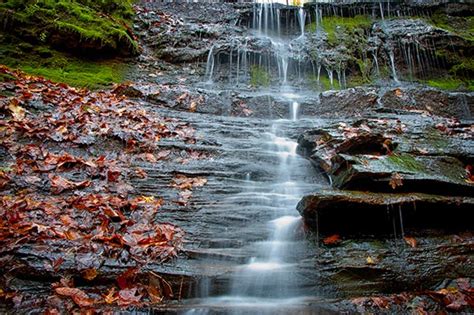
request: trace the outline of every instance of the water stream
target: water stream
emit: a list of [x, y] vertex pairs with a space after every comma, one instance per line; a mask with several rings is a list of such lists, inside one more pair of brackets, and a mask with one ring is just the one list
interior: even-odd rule
[[[271, 41], [278, 71], [278, 83], [272, 90], [288, 103], [288, 119], [271, 121], [266, 122], [268, 130], [259, 135], [259, 145], [263, 151], [275, 158], [274, 167], [270, 170], [271, 181], [263, 181], [249, 172], [242, 175], [245, 180], [245, 189], [236, 195], [227, 198], [234, 202], [244, 199], [260, 212], [256, 215], [261, 220], [265, 220], [261, 234], [266, 236], [261, 240], [246, 245], [251, 254], [245, 263], [236, 268], [230, 277], [228, 291], [215, 295], [201, 294], [204, 298], [196, 302], [197, 305], [186, 313], [190, 314], [207, 314], [217, 309], [225, 309], [224, 313], [241, 314], [274, 314], [299, 309], [304, 309], [307, 298], [302, 290], [296, 265], [301, 257], [300, 253], [304, 253], [306, 244], [299, 236], [302, 232], [302, 219], [296, 211], [296, 206], [302, 195], [314, 189], [315, 183], [307, 180], [302, 174], [307, 173], [311, 167], [308, 162], [296, 154], [297, 142], [288, 138], [288, 127], [298, 123], [300, 107], [298, 89], [289, 86], [288, 71], [290, 40], [304, 36], [306, 14], [302, 7], [296, 11], [300, 34], [296, 34], [291, 38], [285, 38], [281, 36], [280, 10], [270, 2], [257, 4], [254, 9], [253, 23], [256, 36]], [[214, 60], [210, 55], [214, 53], [211, 48], [208, 60], [206, 75], [209, 83], [211, 78]], [[239, 75], [242, 58], [238, 52], [237, 59], [237, 77]], [[200, 290], [210, 290], [206, 282], [206, 287]]]

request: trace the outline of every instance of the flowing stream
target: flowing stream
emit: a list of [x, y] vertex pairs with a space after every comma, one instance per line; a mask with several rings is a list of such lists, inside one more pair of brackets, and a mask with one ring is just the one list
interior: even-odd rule
[[[297, 11], [300, 34], [295, 34], [293, 38], [281, 38], [280, 10], [271, 3], [262, 3], [255, 6], [253, 20], [256, 36], [271, 41], [278, 71], [279, 84], [270, 88], [288, 103], [288, 118], [279, 120], [264, 120], [263, 132], [256, 133], [258, 150], [269, 156], [269, 178], [263, 179], [255, 172], [242, 174], [244, 182], [241, 192], [226, 198], [227, 203], [243, 203], [255, 212], [255, 224], [262, 226], [262, 239], [244, 245], [249, 254], [244, 263], [233, 270], [226, 292], [213, 293], [212, 285], [205, 283], [199, 288], [201, 297], [186, 314], [230, 313], [235, 314], [261, 314], [292, 313], [307, 309], [306, 303], [314, 298], [308, 297], [301, 286], [297, 263], [304, 255], [307, 245], [301, 236], [303, 232], [302, 220], [296, 210], [296, 206], [301, 197], [315, 188], [314, 177], [302, 175], [314, 172], [310, 164], [296, 153], [297, 144], [295, 139], [290, 139], [288, 132], [298, 127], [300, 104], [298, 91], [289, 85], [288, 74], [288, 60], [291, 40], [304, 35], [306, 13], [302, 8]], [[212, 86], [212, 72], [214, 68], [214, 49], [210, 50], [206, 73], [207, 87]], [[237, 57], [237, 77], [244, 55], [239, 50]], [[248, 164], [256, 163], [254, 158], [249, 151]], [[232, 54], [231, 58], [229, 72], [232, 68]]]

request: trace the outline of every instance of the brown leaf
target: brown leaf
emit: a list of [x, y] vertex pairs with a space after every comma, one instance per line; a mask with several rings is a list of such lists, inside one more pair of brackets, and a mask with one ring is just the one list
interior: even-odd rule
[[89, 307], [93, 305], [94, 305], [94, 300], [89, 297], [85, 292], [77, 288], [61, 287], [55, 289], [55, 291], [58, 295], [70, 297], [78, 306], [83, 307]]
[[413, 248], [416, 248], [417, 246], [417, 240], [415, 238], [411, 237], [404, 237], [405, 242]]
[[135, 174], [140, 178], [145, 179], [148, 177], [147, 173], [141, 168], [136, 168], [135, 170]]
[[157, 162], [157, 158], [151, 153], [147, 153], [145, 154], [145, 158], [148, 162], [152, 163], [156, 163]]
[[121, 289], [125, 289], [131, 287], [133, 283], [137, 273], [139, 269], [137, 268], [130, 268], [117, 277], [117, 283], [120, 288]]
[[75, 182], [70, 181], [58, 175], [49, 174], [49, 176], [48, 176], [50, 180], [52, 192], [54, 194], [59, 194], [62, 192], [66, 190], [84, 188], [88, 187], [91, 185], [91, 181]]
[[20, 106], [19, 107], [19, 103], [17, 99], [12, 99], [8, 107], [12, 115], [15, 120], [20, 121], [25, 117], [25, 113], [26, 113], [25, 109]]
[[83, 270], [81, 273], [83, 278], [89, 281], [91, 281], [97, 277], [98, 273], [96, 269], [94, 268], [88, 268], [90, 269]]
[[117, 182], [121, 174], [121, 169], [117, 167], [111, 167], [107, 172], [107, 181], [112, 182]]
[[195, 112], [197, 107], [197, 105], [196, 101], [192, 101], [190, 105], [189, 110], [191, 112]]
[[403, 178], [400, 174], [395, 172], [396, 173], [393, 173], [389, 182], [389, 185], [395, 190], [397, 187], [402, 186], [403, 186]]

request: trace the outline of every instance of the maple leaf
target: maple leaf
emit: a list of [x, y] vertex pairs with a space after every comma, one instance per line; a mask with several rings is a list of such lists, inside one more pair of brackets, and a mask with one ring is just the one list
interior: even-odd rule
[[400, 174], [395, 172], [396, 173], [393, 173], [389, 182], [389, 185], [395, 190], [397, 187], [402, 186], [403, 186], [403, 178]]
[[85, 292], [77, 288], [63, 287], [59, 287], [55, 289], [55, 291], [58, 295], [70, 297], [78, 306], [83, 307], [89, 307], [93, 305], [94, 305], [94, 300], [89, 297]]

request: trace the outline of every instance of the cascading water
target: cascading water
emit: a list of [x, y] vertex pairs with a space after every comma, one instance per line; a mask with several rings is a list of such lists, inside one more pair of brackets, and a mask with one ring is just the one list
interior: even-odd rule
[[[298, 121], [300, 114], [299, 96], [289, 84], [288, 72], [290, 51], [290, 40], [278, 36], [280, 32], [280, 11], [270, 3], [259, 3], [254, 9], [253, 23], [257, 36], [271, 41], [272, 53], [276, 60], [279, 82], [273, 86], [277, 94], [289, 104], [288, 119], [275, 121], [269, 124], [270, 130], [258, 138], [262, 139], [259, 144], [265, 153], [271, 155], [275, 167], [271, 167], [271, 182], [262, 181], [247, 172], [241, 176], [245, 179], [246, 187], [244, 191], [231, 198], [236, 201], [244, 198], [255, 207], [261, 207], [265, 212], [258, 214], [264, 217], [267, 223], [261, 233], [269, 233], [266, 239], [248, 245], [252, 252], [246, 263], [236, 268], [231, 277], [228, 292], [215, 296], [210, 296], [199, 303], [202, 307], [196, 306], [189, 314], [207, 314], [212, 307], [226, 307], [226, 313], [245, 314], [251, 313], [272, 314], [281, 312], [280, 308], [289, 309], [300, 306], [305, 299], [295, 268], [298, 258], [297, 251], [304, 252], [305, 243], [296, 237], [302, 226], [302, 221], [296, 210], [296, 206], [303, 193], [314, 188], [314, 183], [309, 184], [301, 181], [301, 174], [307, 174], [310, 166], [306, 160], [296, 154], [297, 143], [286, 138], [286, 130], [291, 121]], [[304, 36], [304, 26], [306, 14], [302, 8], [297, 11], [300, 25], [300, 34], [295, 34], [293, 38]], [[238, 78], [244, 53], [238, 51], [236, 61]], [[211, 72], [212, 66], [208, 64], [207, 69]]]

